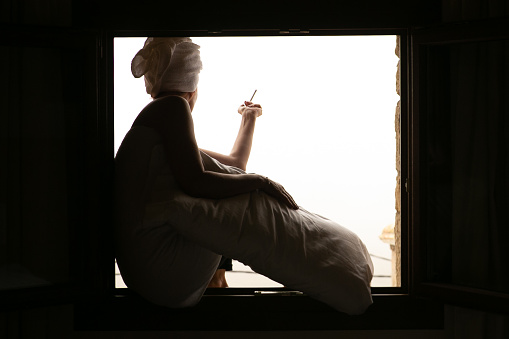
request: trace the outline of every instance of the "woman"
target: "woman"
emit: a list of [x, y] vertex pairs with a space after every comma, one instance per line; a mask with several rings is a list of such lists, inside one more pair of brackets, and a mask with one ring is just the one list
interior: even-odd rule
[[[143, 47], [132, 60], [132, 72], [135, 77], [144, 76], [147, 93], [154, 99], [140, 113], [133, 123], [133, 127], [141, 126], [151, 128], [160, 136], [172, 174], [179, 188], [192, 197], [219, 199], [250, 192], [256, 190], [262, 190], [292, 209], [298, 209], [297, 204], [281, 185], [263, 176], [255, 174], [246, 174], [240, 175], [211, 172], [204, 169], [198, 146], [195, 139], [192, 117], [191, 113], [198, 97], [198, 76], [202, 66], [199, 53], [199, 47], [188, 38], [148, 38]], [[224, 164], [237, 167], [245, 171], [251, 150], [256, 119], [263, 114], [261, 106], [247, 101], [237, 109], [242, 118], [238, 134], [230, 154], [225, 155], [205, 150], [201, 150]], [[221, 264], [209, 284], [209, 287], [227, 287], [224, 268]]]
[[[155, 99], [141, 111], [133, 125], [141, 125], [154, 128], [162, 137], [173, 173], [180, 187], [190, 196], [218, 199], [261, 189], [294, 209], [299, 208], [282, 186], [265, 177], [256, 174], [232, 175], [204, 171], [195, 137], [191, 113], [198, 97], [198, 75], [201, 68], [198, 46], [192, 43], [189, 38], [148, 38], [144, 48], [133, 58], [132, 71], [137, 78], [144, 74], [147, 92]], [[229, 156], [209, 151], [204, 151], [224, 164], [234, 166], [245, 170], [250, 154], [256, 120], [262, 113], [261, 106], [246, 101], [237, 111], [243, 116], [238, 136]], [[153, 54], [157, 54], [158, 62], [146, 58], [151, 58]]]
[[170, 307], [194, 306], [199, 301], [207, 286], [227, 287], [223, 269], [218, 270], [221, 258], [218, 253], [225, 253], [251, 267], [256, 271], [291, 288], [301, 291], [348, 314], [361, 314], [372, 302], [370, 284], [373, 273], [373, 266], [367, 249], [358, 236], [336, 223], [299, 207], [281, 185], [257, 174], [246, 174], [245, 170], [250, 154], [256, 120], [262, 113], [261, 106], [246, 101], [237, 111], [243, 116], [240, 128], [230, 155], [224, 155], [199, 149], [196, 143], [191, 113], [197, 99], [198, 75], [202, 67], [198, 47], [187, 38], [149, 38], [132, 61], [132, 72], [137, 77], [144, 76], [147, 92], [155, 99], [142, 110], [120, 146], [115, 159], [115, 185], [116, 250], [117, 262], [126, 285], [154, 303]]

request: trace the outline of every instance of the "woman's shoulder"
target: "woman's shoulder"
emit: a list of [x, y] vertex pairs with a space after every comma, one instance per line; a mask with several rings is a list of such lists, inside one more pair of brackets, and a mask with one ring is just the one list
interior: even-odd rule
[[146, 106], [140, 113], [134, 122], [134, 125], [156, 125], [164, 121], [167, 121], [178, 117], [184, 115], [190, 114], [190, 108], [188, 102], [183, 98], [179, 96], [168, 96], [156, 99], [155, 99]]
[[146, 106], [144, 110], [148, 110], [155, 111], [161, 109], [168, 109], [183, 110], [187, 111], [190, 109], [187, 100], [182, 97], [174, 95], [167, 96], [155, 99], [150, 103]]

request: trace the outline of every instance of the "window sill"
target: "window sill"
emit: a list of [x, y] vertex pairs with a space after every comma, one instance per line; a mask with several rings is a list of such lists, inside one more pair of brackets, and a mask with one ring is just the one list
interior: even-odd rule
[[171, 309], [154, 305], [147, 302], [137, 295], [125, 289], [118, 289], [113, 293], [98, 300], [79, 303], [75, 305], [75, 330], [114, 331], [153, 330], [170, 331], [174, 330], [225, 331], [316, 330], [376, 330], [411, 329], [443, 329], [443, 305], [432, 301], [414, 298], [405, 295], [373, 294], [374, 303], [363, 315], [350, 316], [337, 311], [324, 304], [304, 295], [257, 295], [245, 293], [237, 294], [206, 294], [196, 307], [184, 309]]

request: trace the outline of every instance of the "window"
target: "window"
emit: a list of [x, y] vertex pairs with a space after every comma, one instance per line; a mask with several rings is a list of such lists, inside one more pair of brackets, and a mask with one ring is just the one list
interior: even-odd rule
[[[266, 175], [283, 184], [301, 206], [336, 221], [357, 233], [363, 240], [372, 254], [375, 270], [372, 286], [380, 287], [399, 286], [399, 277], [393, 276], [400, 271], [395, 254], [394, 226], [396, 217], [395, 189], [397, 185], [395, 111], [399, 98], [396, 88], [398, 57], [395, 52], [397, 40], [395, 35], [369, 36], [215, 37], [196, 37], [192, 40], [201, 46], [201, 55], [204, 67], [200, 75], [199, 98], [193, 112], [197, 140], [200, 147], [228, 154], [238, 130], [239, 118], [236, 112], [238, 105], [251, 97], [253, 90], [258, 89], [254, 101], [262, 104], [265, 114], [258, 120], [248, 171]], [[130, 72], [130, 61], [143, 44], [146, 38], [114, 38], [115, 94], [115, 151], [138, 113], [151, 99], [145, 91], [143, 79], [135, 79]], [[256, 274], [240, 263], [234, 261], [234, 271], [226, 273], [230, 287], [282, 287], [277, 283]], [[117, 287], [124, 286], [117, 269]]]
[[509, 81], [507, 70], [508, 30], [501, 29], [502, 21], [495, 20], [419, 30], [413, 34], [412, 56], [414, 64], [411, 87], [414, 94], [412, 113], [413, 146], [410, 152], [412, 167], [409, 172], [413, 237], [411, 265], [413, 272], [411, 294], [437, 297], [449, 303], [507, 313], [509, 271], [506, 264], [509, 253], [502, 240], [507, 238], [507, 206], [509, 199], [505, 188], [507, 181], [506, 159], [507, 155], [507, 99], [505, 95]]
[[[433, 138], [430, 126], [437, 123], [429, 113], [434, 102], [448, 101], [452, 96], [442, 90], [435, 98], [428, 91], [443, 88], [469, 100], [478, 98], [460, 90], [464, 75], [483, 74], [485, 69], [465, 69], [465, 64], [449, 73], [456, 57], [472, 47], [469, 43], [482, 42], [477, 48], [503, 57], [494, 62], [484, 63], [483, 67], [495, 67], [487, 72], [491, 77], [498, 70], [507, 70], [507, 24], [507, 19], [462, 22], [415, 30], [408, 27], [425, 27], [452, 18], [464, 18], [458, 9], [454, 14], [449, 3], [445, 17], [438, 1], [418, 1], [409, 6], [401, 6], [401, 2], [360, 4], [350, 3], [335, 11], [323, 2], [308, 3], [304, 6], [293, 6], [288, 16], [288, 3], [271, 3], [271, 12], [264, 6], [239, 6], [235, 3], [198, 3], [197, 20], [190, 20], [188, 15], [168, 17], [169, 10], [178, 13], [188, 9], [186, 3], [157, 2], [161, 9], [148, 16], [139, 16], [139, 7], [117, 3], [76, 1], [73, 5], [73, 27], [81, 27], [79, 32], [60, 26], [44, 27], [27, 17], [33, 26], [6, 23], [8, 32], [2, 44], [9, 71], [4, 82], [2, 118], [6, 138], [1, 141], [7, 162], [2, 204], [2, 229], [7, 246], [2, 246], [2, 263], [20, 259], [33, 262], [57, 258], [50, 266], [63, 268], [53, 285], [1, 290], [1, 308], [16, 309], [63, 302], [75, 302], [76, 328], [101, 329], [188, 329], [201, 330], [220, 329], [225, 317], [241, 321], [227, 330], [300, 329], [308, 330], [345, 329], [438, 328], [443, 320], [443, 305], [434, 306], [415, 296], [433, 296], [443, 302], [457, 303], [469, 307], [489, 308], [495, 305], [507, 313], [507, 284], [490, 292], [490, 284], [505, 282], [497, 277], [480, 283], [461, 285], [464, 273], [452, 279], [442, 257], [436, 253], [435, 240], [450, 230], [435, 235], [434, 211], [423, 209], [423, 200], [440, 196], [426, 195], [425, 188], [426, 156], [426, 133]], [[111, 164], [113, 149], [113, 71], [112, 66], [113, 34], [145, 36], [155, 34], [174, 35], [175, 29], [197, 29], [191, 35], [224, 35], [211, 27], [226, 29], [244, 26], [255, 30], [240, 32], [231, 31], [231, 35], [369, 34], [401, 34], [401, 144], [397, 154], [401, 155], [401, 249], [402, 288], [390, 289], [374, 288], [375, 304], [364, 316], [344, 317], [303, 297], [256, 298], [248, 293], [218, 297], [207, 295], [203, 304], [192, 310], [167, 310], [151, 306], [125, 291], [112, 291], [113, 256], [109, 237]], [[50, 179], [58, 178], [59, 185], [48, 185], [47, 178], [33, 180], [40, 168], [18, 160], [33, 155], [54, 160], [52, 168], [66, 174], [65, 178], [52, 171]], [[46, 140], [36, 140], [27, 149], [26, 128], [40, 130], [43, 136], [53, 133], [62, 143], [51, 144]], [[50, 94], [32, 110], [33, 102], [22, 101], [18, 94], [33, 91]], [[505, 80], [483, 83], [485, 87], [507, 93], [507, 71]], [[315, 28], [309, 32], [268, 30], [267, 27], [299, 27]], [[489, 274], [500, 273], [507, 277], [507, 260], [502, 260]], [[24, 16], [12, 10], [6, 22], [21, 23]], [[71, 253], [55, 256], [55, 242], [70, 249]], [[49, 124], [37, 126], [34, 113], [47, 115]], [[38, 227], [29, 221], [44, 223], [45, 237], [36, 239]], [[41, 62], [49, 62], [55, 71], [46, 78]], [[246, 7], [258, 22], [246, 22], [242, 16]], [[451, 249], [449, 242], [439, 242], [440, 250]], [[472, 224], [486, 231], [486, 220]], [[504, 231], [507, 223], [500, 223], [494, 230]], [[504, 110], [489, 110], [492, 118]], [[18, 76], [29, 70], [37, 70], [26, 77]], [[464, 232], [470, 240], [475, 236], [476, 232]], [[52, 205], [61, 197], [67, 197], [63, 203]], [[501, 16], [484, 12], [479, 17]], [[374, 28], [400, 27], [398, 31]], [[448, 131], [443, 131], [438, 137], [448, 137]], [[61, 232], [62, 226], [68, 227], [68, 234]], [[327, 31], [330, 26], [344, 31]], [[42, 190], [33, 195], [33, 186]], [[59, 233], [59, 238], [51, 237], [52, 232]], [[77, 145], [81, 152], [71, 152]], [[483, 106], [477, 112], [487, 112]]]

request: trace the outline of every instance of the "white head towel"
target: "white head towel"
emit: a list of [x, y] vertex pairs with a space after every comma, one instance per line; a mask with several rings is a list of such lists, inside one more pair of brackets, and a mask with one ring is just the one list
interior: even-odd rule
[[131, 70], [133, 75], [137, 78], [144, 76], [146, 90], [154, 99], [160, 93], [168, 91], [189, 92], [194, 92], [197, 88], [199, 77], [199, 73], [202, 68], [202, 63], [200, 57], [199, 46], [193, 43], [190, 38], [153, 38], [151, 37], [146, 40], [143, 48], [134, 57], [131, 64]]

